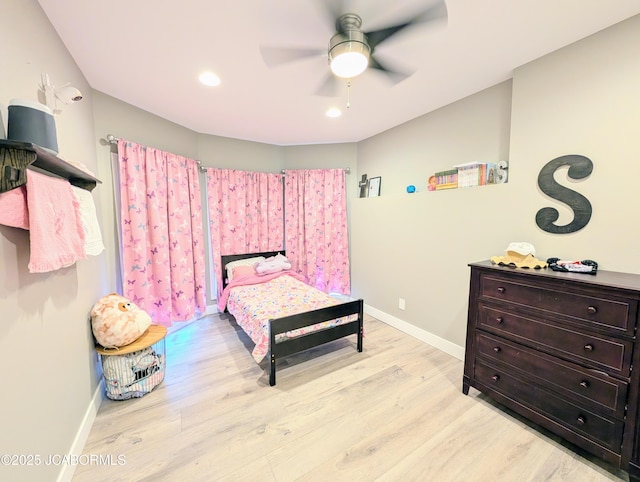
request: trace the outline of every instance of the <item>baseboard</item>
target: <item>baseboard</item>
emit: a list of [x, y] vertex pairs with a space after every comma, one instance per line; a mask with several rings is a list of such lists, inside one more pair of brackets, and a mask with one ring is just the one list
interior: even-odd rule
[[464, 360], [464, 348], [407, 322], [379, 310], [366, 304], [364, 306], [364, 312], [377, 319], [440, 350], [460, 360]]
[[[104, 399], [104, 389], [102, 378], [95, 391], [91, 401], [86, 411], [83, 419], [69, 452], [69, 456], [80, 456], [83, 451], [91, 429], [95, 420], [101, 404]], [[71, 482], [77, 466], [68, 464], [63, 464], [56, 482]]]

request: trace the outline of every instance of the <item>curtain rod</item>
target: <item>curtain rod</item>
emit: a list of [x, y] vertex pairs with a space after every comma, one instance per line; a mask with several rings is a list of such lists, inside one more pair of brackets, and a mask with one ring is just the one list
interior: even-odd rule
[[[344, 169], [346, 173], [346, 174], [350, 174], [351, 172], [350, 167], [348, 167], [344, 168]], [[281, 174], [285, 174], [286, 170], [284, 169], [282, 169], [281, 172]]]
[[[117, 144], [119, 140], [120, 139], [111, 134], [107, 134], [106, 136], [106, 140], [111, 144]], [[195, 160], [198, 166], [198, 170], [201, 172], [206, 172], [206, 170], [202, 165], [201, 161], [199, 160]]]

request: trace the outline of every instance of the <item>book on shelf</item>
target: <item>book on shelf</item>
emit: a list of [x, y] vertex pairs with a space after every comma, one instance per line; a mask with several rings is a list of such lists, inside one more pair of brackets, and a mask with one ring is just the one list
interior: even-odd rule
[[456, 168], [438, 172], [437, 171], [434, 175], [436, 179], [436, 183], [435, 190], [453, 189], [458, 187], [458, 171]]
[[455, 166], [458, 170], [458, 187], [462, 188], [467, 187], [472, 187], [482, 185], [494, 184], [496, 176], [496, 165], [492, 163], [474, 162], [463, 164]]
[[479, 185], [486, 185], [495, 184], [496, 182], [497, 167], [495, 163], [481, 163], [481, 169], [479, 181]]
[[462, 164], [454, 166], [458, 171], [458, 187], [463, 188], [477, 186], [479, 179], [479, 162], [472, 162], [470, 163]]

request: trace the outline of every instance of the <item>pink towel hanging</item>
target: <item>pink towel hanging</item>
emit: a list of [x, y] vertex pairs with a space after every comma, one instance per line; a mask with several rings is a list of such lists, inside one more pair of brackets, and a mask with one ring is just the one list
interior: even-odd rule
[[39, 273], [51, 271], [71, 265], [77, 261], [86, 257], [84, 247], [84, 230], [80, 219], [79, 204], [72, 192], [71, 186], [67, 180], [51, 177], [27, 169], [27, 201], [29, 214], [30, 236], [30, 260], [28, 266], [30, 273]]
[[29, 230], [29, 216], [27, 204], [26, 186], [19, 187], [0, 194], [0, 224], [7, 226]]

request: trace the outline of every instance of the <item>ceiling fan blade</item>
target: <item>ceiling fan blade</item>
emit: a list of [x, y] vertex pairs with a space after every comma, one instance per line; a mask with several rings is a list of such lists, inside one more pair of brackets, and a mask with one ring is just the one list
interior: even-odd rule
[[338, 21], [339, 17], [345, 13], [347, 8], [347, 0], [317, 0], [317, 3], [321, 4], [322, 8], [327, 15], [331, 23], [331, 27], [337, 29], [340, 33], [341, 29]]
[[446, 21], [448, 15], [446, 5], [444, 0], [439, 0], [438, 2], [412, 18], [400, 24], [369, 32], [365, 32], [370, 46], [372, 50], [378, 45], [392, 36], [404, 29], [410, 26], [421, 23], [440, 21]]
[[271, 47], [261, 46], [260, 48], [263, 60], [268, 67], [273, 67], [288, 63], [313, 57], [326, 56], [326, 49], [298, 48], [276, 47]]
[[332, 74], [328, 74], [323, 82], [320, 86], [316, 91], [315, 95], [326, 97], [338, 97], [338, 88], [341, 81]]
[[407, 78], [413, 74], [413, 72], [402, 72], [395, 70], [390, 69], [379, 62], [375, 57], [371, 56], [369, 60], [369, 68], [377, 70], [387, 75], [387, 76], [394, 84], [398, 83]]

